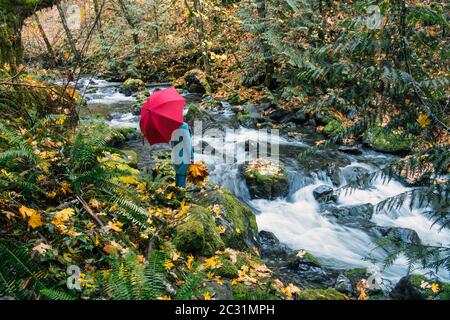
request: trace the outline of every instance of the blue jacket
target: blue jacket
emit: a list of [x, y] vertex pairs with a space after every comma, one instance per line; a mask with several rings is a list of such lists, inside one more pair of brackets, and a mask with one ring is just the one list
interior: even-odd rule
[[[172, 162], [173, 160], [175, 170], [177, 174], [187, 174], [187, 171], [190, 164], [194, 159], [194, 152], [192, 144], [192, 139], [189, 127], [187, 123], [183, 123], [179, 128], [183, 131], [176, 130], [175, 136], [171, 142], [172, 150]], [[190, 154], [185, 157], [184, 152], [185, 150], [189, 150]], [[178, 152], [178, 154], [175, 153]]]

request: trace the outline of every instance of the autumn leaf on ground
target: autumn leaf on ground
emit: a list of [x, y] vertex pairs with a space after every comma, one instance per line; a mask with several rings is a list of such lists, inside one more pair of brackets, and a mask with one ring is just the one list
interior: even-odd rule
[[19, 213], [21, 214], [23, 219], [25, 219], [27, 217], [31, 217], [33, 215], [37, 213], [37, 211], [33, 209], [27, 207], [23, 205], [19, 208]]
[[185, 263], [188, 270], [191, 270], [193, 266], [192, 267], [193, 260], [194, 262], [194, 257], [191, 255], [189, 255], [187, 261]]
[[212, 300], [212, 297], [210, 293], [208, 292], [207, 291], [204, 295], [204, 300]]
[[107, 227], [108, 228], [117, 232], [121, 232], [123, 231], [122, 227], [123, 225], [124, 224], [118, 221], [114, 221], [114, 222], [109, 221]]
[[43, 225], [42, 218], [41, 214], [39, 213], [34, 213], [30, 218], [28, 222], [28, 226], [32, 227], [34, 229], [39, 227]]
[[430, 124], [431, 120], [429, 118], [426, 114], [420, 114], [417, 120], [417, 121], [421, 128], [425, 128], [426, 127]]
[[67, 208], [57, 212], [55, 215], [55, 219], [58, 220], [63, 221], [67, 221], [71, 218], [70, 217], [74, 215], [75, 213], [73, 208]]
[[166, 270], [170, 270], [175, 266], [172, 261], [168, 259], [168, 260], [165, 261], [164, 266]]

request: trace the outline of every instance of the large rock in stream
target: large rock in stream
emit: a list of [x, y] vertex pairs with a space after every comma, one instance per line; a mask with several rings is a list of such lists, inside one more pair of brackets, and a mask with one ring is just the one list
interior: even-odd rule
[[269, 159], [259, 158], [245, 165], [241, 166], [240, 170], [246, 181], [249, 192], [252, 199], [265, 199], [272, 200], [281, 197], [287, 196], [289, 192], [289, 185], [285, 167], [282, 163], [276, 163]]
[[145, 90], [146, 88], [145, 82], [139, 79], [128, 78], [122, 85], [119, 91], [125, 95], [127, 96], [131, 96], [132, 94], [142, 90]]

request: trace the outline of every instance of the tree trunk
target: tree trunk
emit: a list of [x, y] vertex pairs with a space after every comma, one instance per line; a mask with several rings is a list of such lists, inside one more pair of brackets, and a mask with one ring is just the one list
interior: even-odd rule
[[257, 9], [258, 17], [260, 21], [264, 26], [262, 30], [263, 30], [259, 41], [262, 55], [264, 60], [265, 70], [265, 76], [264, 85], [270, 89], [273, 89], [275, 85], [273, 78], [274, 70], [274, 63], [272, 53], [270, 47], [265, 39], [265, 33], [267, 28], [266, 25], [266, 17], [267, 13], [265, 0], [257, 0]]
[[57, 62], [57, 61], [54, 51], [48, 38], [44, 30], [37, 14], [35, 12], [33, 16], [33, 17], [36, 23], [40, 33], [43, 39], [47, 49], [48, 53], [54, 64], [58, 63]]
[[194, 9], [197, 14], [194, 17], [195, 24], [196, 26], [199, 44], [201, 50], [202, 58], [204, 66], [205, 73], [207, 76], [211, 76], [211, 69], [210, 65], [208, 47], [205, 40], [204, 25], [203, 19], [201, 15], [202, 13], [202, 6], [200, 0], [194, 0]]
[[76, 45], [69, 28], [67, 22], [64, 12], [60, 4], [56, 4], [62, 24], [65, 31], [66, 35], [68, 41], [72, 52], [76, 60], [79, 60], [80, 56], [76, 48]]
[[137, 24], [136, 22], [130, 14], [123, 0], [118, 0], [121, 10], [126, 20], [129, 25], [133, 30], [132, 35], [135, 46], [135, 52], [137, 56], [140, 56], [140, 43], [137, 31]]
[[97, 24], [97, 29], [99, 33], [99, 35], [101, 46], [105, 56], [108, 57], [109, 57], [109, 51], [105, 48], [106, 40], [103, 30], [101, 20], [99, 15], [101, 14], [101, 7], [98, 2], [98, 0], [93, 0], [94, 4], [94, 9], [96, 17], [99, 16]]
[[15, 73], [18, 65], [23, 63], [23, 55], [24, 51], [21, 36], [22, 27], [25, 20], [39, 10], [50, 7], [59, 2], [61, 0], [1, 0], [2, 8], [0, 15], [2, 22], [0, 29], [0, 64], [2, 65], [6, 63], [10, 65], [11, 72]]

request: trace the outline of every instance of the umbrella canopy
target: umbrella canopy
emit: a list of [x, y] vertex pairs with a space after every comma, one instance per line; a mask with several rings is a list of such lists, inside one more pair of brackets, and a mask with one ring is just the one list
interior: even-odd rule
[[178, 93], [174, 87], [154, 92], [143, 106], [141, 111], [140, 126], [142, 132], [149, 142], [150, 144], [165, 143], [169, 143], [173, 132], [183, 124], [183, 109], [186, 102], [184, 98]]

